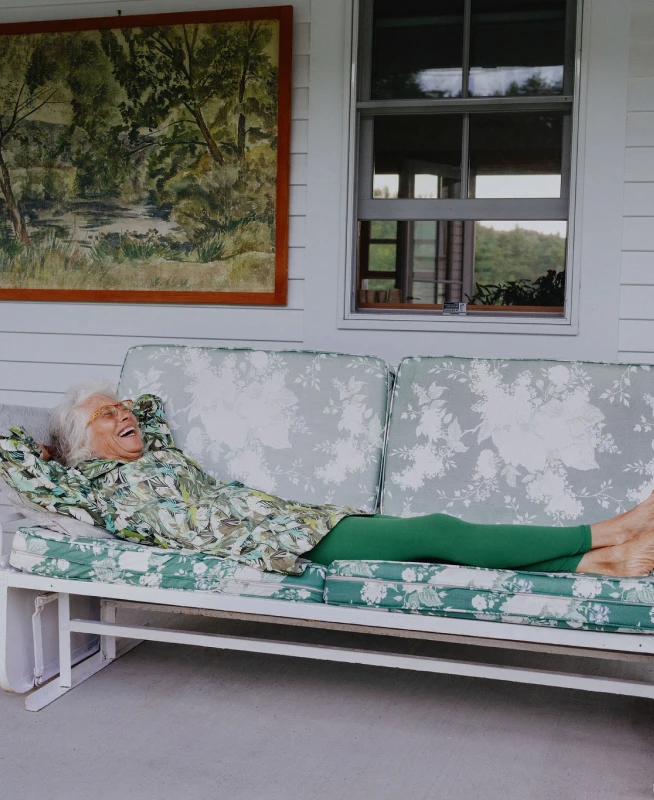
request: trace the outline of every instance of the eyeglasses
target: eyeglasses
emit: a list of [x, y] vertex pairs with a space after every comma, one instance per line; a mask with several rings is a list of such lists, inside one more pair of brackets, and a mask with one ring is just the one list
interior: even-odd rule
[[130, 399], [126, 399], [114, 404], [110, 404], [102, 406], [96, 410], [87, 422], [87, 427], [98, 418], [106, 419], [115, 418], [118, 416], [121, 411], [131, 412], [134, 406], [134, 401]]

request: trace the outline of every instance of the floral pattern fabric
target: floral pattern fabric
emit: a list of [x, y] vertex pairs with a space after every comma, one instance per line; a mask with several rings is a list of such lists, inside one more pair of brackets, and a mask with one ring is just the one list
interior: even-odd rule
[[238, 481], [274, 495], [310, 503], [322, 502], [355, 507], [366, 512], [374, 511], [378, 505], [384, 433], [392, 374], [385, 362], [377, 358], [326, 353], [164, 346], [140, 346], [128, 351], [121, 375], [120, 393], [127, 398], [150, 392], [163, 398], [167, 418], [178, 447], [198, 462], [212, 477], [225, 482]]
[[654, 579], [619, 579], [593, 575], [551, 574], [417, 563], [362, 561], [335, 561], [329, 566], [325, 587], [325, 601], [331, 604], [380, 609], [390, 611], [593, 631], [642, 633], [654, 633]]
[[615, 515], [645, 499], [654, 488], [654, 372], [647, 366], [562, 362], [415, 357], [402, 360], [394, 392], [388, 436], [382, 510], [386, 514], [406, 516], [441, 512], [476, 522], [569, 525], [592, 522]]
[[309, 563], [300, 557], [314, 546], [344, 516], [361, 512], [341, 506], [302, 504], [284, 500], [244, 486], [236, 481], [229, 484], [217, 482], [181, 451], [175, 448], [159, 398], [145, 394], [137, 400], [134, 410], [144, 442], [144, 455], [130, 463], [98, 459], [83, 462], [74, 469], [68, 469], [53, 461], [45, 462], [40, 459], [38, 445], [23, 431], [14, 428], [12, 436], [0, 439], [0, 467], [7, 481], [31, 501], [46, 508], [103, 527], [122, 538], [165, 548], [193, 550], [240, 561], [258, 569], [301, 574]]
[[115, 538], [103, 539], [84, 537], [72, 537], [38, 527], [21, 528], [13, 538], [10, 564], [20, 570], [49, 577], [167, 589], [214, 592], [242, 596], [302, 602], [323, 602], [323, 591], [326, 568], [312, 563], [300, 577], [264, 572], [231, 560], [186, 550], [173, 551], [133, 544]]

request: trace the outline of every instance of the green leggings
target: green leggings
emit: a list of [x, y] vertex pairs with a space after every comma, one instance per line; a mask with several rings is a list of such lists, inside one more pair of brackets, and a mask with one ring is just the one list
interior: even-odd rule
[[584, 554], [591, 550], [591, 531], [588, 525], [572, 527], [542, 527], [527, 525], [473, 524], [444, 514], [433, 514], [419, 517], [403, 518], [382, 515], [368, 516], [350, 516], [343, 519], [306, 555], [312, 561], [326, 565], [335, 560], [379, 560], [447, 563], [490, 568], [518, 568], [542, 572], [575, 572]]

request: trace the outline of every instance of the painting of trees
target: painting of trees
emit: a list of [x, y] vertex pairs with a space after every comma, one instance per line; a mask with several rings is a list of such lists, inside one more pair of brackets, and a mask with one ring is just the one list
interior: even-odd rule
[[291, 7], [234, 12], [215, 12], [79, 21], [68, 31], [66, 23], [0, 28], [0, 297], [30, 296], [47, 291], [67, 292], [67, 299], [113, 299], [169, 301], [285, 303], [286, 260], [290, 107]]

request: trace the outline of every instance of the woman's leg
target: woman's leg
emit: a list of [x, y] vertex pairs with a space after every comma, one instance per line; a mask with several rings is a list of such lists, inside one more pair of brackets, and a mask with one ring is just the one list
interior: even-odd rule
[[547, 568], [537, 571], [575, 571], [583, 557], [593, 546], [590, 526], [584, 525], [573, 527], [547, 527], [516, 525], [490, 525], [469, 523], [447, 515], [434, 514], [420, 517], [401, 518], [378, 515], [369, 517], [349, 516], [340, 521], [319, 544], [306, 554], [313, 562], [328, 564], [335, 560], [366, 560], [422, 561], [494, 568], [536, 567], [541, 562], [547, 562]]

